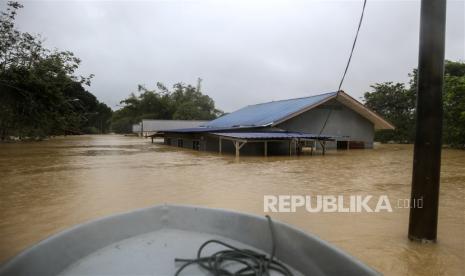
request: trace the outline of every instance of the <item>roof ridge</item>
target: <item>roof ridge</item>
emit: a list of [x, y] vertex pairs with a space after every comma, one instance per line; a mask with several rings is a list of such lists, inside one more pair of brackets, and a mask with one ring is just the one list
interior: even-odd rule
[[328, 92], [314, 95], [310, 96], [299, 97], [295, 98], [286, 99], [278, 100], [274, 100], [266, 102], [259, 103], [255, 104], [247, 105], [247, 107], [251, 106], [255, 106], [259, 105], [272, 103], [275, 102], [281, 102], [294, 100], [310, 98], [318, 96], [320, 96], [328, 94], [333, 94], [338, 92], [334, 91], [332, 92]]

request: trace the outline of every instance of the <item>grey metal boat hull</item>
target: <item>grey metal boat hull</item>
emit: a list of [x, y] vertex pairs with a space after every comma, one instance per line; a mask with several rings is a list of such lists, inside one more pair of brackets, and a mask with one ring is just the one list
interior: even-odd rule
[[[179, 265], [174, 262], [174, 257], [187, 258], [194, 257], [198, 248], [204, 241], [214, 238], [229, 242], [241, 248], [245, 247], [266, 252], [270, 251], [271, 239], [267, 220], [263, 217], [224, 210], [174, 205], [161, 205], [104, 218], [80, 225], [55, 235], [31, 247], [0, 267], [0, 275], [169, 275], [173, 275]], [[291, 226], [275, 221], [275, 228], [277, 244], [276, 257], [287, 265], [298, 275], [378, 275], [377, 272], [349, 255], [315, 236], [303, 232]], [[196, 266], [192, 266], [182, 275], [206, 275]]]

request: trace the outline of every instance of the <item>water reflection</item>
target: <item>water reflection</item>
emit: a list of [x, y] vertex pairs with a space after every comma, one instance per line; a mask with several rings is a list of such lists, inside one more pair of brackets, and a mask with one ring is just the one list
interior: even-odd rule
[[[152, 143], [148, 140], [133, 137], [115, 136], [82, 136], [55, 139], [39, 143], [9, 144], [0, 144], [0, 261], [9, 258], [27, 246], [68, 227], [98, 217], [161, 203], [181, 203], [234, 209], [263, 215], [263, 194], [284, 194], [307, 195], [312, 194], [335, 195], [369, 194], [376, 196], [387, 194], [392, 200], [409, 198], [411, 177], [412, 147], [407, 145], [383, 145], [374, 150], [360, 150], [332, 152], [325, 156], [277, 157], [242, 157], [238, 162], [233, 156], [191, 151]], [[406, 274], [417, 275], [428, 274], [463, 275], [464, 241], [464, 215], [465, 151], [445, 150], [443, 156], [439, 236], [438, 244], [420, 245], [406, 241], [408, 209], [395, 209], [393, 213], [379, 213], [375, 214], [321, 213], [312, 214], [304, 212], [274, 214], [274, 218], [287, 222], [319, 236], [337, 245], [385, 274]]]

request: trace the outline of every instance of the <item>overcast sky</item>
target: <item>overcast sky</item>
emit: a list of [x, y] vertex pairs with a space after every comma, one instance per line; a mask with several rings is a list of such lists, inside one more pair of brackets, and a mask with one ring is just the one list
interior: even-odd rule
[[[218, 108], [230, 112], [245, 105], [274, 100], [312, 95], [336, 90], [348, 57], [362, 7], [362, 1], [198, 1], [21, 1], [25, 6], [16, 19], [20, 30], [40, 34], [46, 39], [45, 46], [74, 52], [82, 61], [78, 74], [86, 75], [93, 73], [95, 77], [89, 90], [113, 108], [142, 83], [151, 88], [159, 81], [169, 85], [180, 82], [195, 84], [198, 77], [203, 78], [202, 91], [214, 99]], [[351, 66], [342, 89], [358, 99], [373, 83], [388, 81], [407, 82], [409, 72], [417, 66], [420, 1], [368, 1], [364, 20]], [[465, 50], [465, 6], [464, 1], [449, 1], [447, 13], [446, 58], [453, 60], [464, 60]], [[2, 0], [2, 10], [6, 3]]]

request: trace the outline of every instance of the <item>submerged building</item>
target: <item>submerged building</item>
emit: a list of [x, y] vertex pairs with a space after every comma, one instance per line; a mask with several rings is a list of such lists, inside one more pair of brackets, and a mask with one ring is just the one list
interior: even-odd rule
[[228, 152], [237, 154], [256, 155], [288, 155], [299, 154], [304, 147], [308, 146], [312, 149], [322, 149], [324, 154], [325, 148], [344, 149], [354, 149], [373, 148], [374, 130], [383, 129], [394, 129], [394, 126], [343, 91], [339, 91], [301, 98], [275, 101], [247, 106], [243, 108], [214, 120], [204, 123], [198, 127], [163, 130], [164, 144], [204, 151]]
[[132, 125], [132, 132], [141, 136], [148, 137], [146, 136], [156, 135], [163, 130], [168, 130], [184, 128], [190, 128], [197, 127], [204, 124], [209, 121], [195, 120], [165, 120], [147, 119], [143, 119], [140, 123]]

